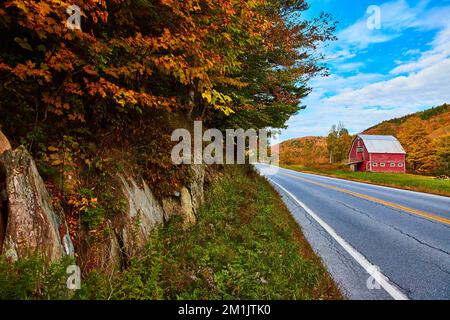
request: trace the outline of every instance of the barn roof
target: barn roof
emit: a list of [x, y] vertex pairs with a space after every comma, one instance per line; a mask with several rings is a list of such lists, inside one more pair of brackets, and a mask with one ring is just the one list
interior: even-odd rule
[[363, 141], [369, 153], [383, 153], [402, 154], [406, 153], [399, 141], [393, 136], [389, 135], [358, 135]]

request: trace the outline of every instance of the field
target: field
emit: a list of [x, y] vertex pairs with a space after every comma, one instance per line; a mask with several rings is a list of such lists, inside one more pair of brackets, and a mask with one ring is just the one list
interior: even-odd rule
[[450, 196], [450, 180], [442, 180], [427, 176], [408, 174], [384, 173], [358, 172], [354, 172], [342, 170], [328, 170], [305, 167], [297, 165], [283, 165], [283, 167], [289, 169], [297, 171], [306, 172], [346, 179], [351, 180], [404, 189], [435, 194], [439, 195]]

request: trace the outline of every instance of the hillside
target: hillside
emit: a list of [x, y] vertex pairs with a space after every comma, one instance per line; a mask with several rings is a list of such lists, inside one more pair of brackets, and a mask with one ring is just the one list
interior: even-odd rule
[[306, 166], [311, 166], [318, 162], [321, 163], [328, 163], [328, 156], [326, 139], [325, 137], [311, 136], [306, 137], [298, 138], [289, 140], [282, 142], [279, 146], [280, 162], [284, 164], [298, 164]]
[[392, 135], [397, 136], [399, 132], [407, 121], [413, 118], [416, 118], [420, 120], [427, 132], [430, 138], [436, 140], [450, 135], [450, 104], [443, 104], [443, 105], [408, 115], [402, 117], [384, 121], [364, 131], [367, 134], [373, 134]]

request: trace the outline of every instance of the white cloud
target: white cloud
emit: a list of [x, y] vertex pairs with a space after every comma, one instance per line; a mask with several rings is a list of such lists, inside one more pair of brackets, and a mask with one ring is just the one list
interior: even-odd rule
[[422, 52], [418, 49], [409, 49], [411, 50], [407, 50], [403, 55], [407, 56], [412, 55], [416, 55], [421, 53]]
[[450, 81], [447, 80], [450, 73], [450, 59], [446, 59], [425, 68], [415, 73], [412, 73], [406, 76], [399, 76], [389, 80], [374, 83], [356, 90], [346, 91], [324, 100], [326, 104], [349, 106], [384, 107], [392, 107], [405, 106], [416, 107], [438, 105], [450, 101]]
[[393, 69], [390, 73], [393, 74], [398, 74], [414, 72], [436, 64], [445, 60], [450, 57], [450, 22], [447, 27], [439, 32], [436, 37], [431, 43], [432, 49], [425, 52], [421, 53], [420, 57], [416, 61], [405, 63]]
[[367, 48], [370, 44], [387, 42], [399, 36], [401, 34], [395, 33], [387, 34], [380, 30], [369, 30], [366, 24], [366, 20], [361, 20], [349, 27], [338, 33], [337, 37], [341, 41], [340, 44], [345, 46], [349, 46], [350, 48], [355, 47], [358, 49], [362, 49]]
[[341, 104], [347, 106], [366, 106], [395, 107], [406, 105], [413, 107], [433, 106], [450, 101], [450, 82], [447, 77], [450, 73], [450, 22], [447, 27], [437, 33], [434, 39], [430, 44], [432, 48], [425, 52], [421, 53], [417, 60], [401, 64], [392, 70], [390, 73], [398, 76], [392, 79], [375, 82], [357, 89], [353, 87], [325, 100], [326, 103], [335, 104]]
[[340, 71], [353, 71], [358, 69], [364, 66], [365, 64], [362, 62], [354, 62], [352, 63], [346, 63], [337, 65], [336, 68], [337, 69]]
[[335, 45], [330, 47], [331, 53], [326, 54], [330, 58], [336, 58], [336, 53], [339, 53], [339, 57], [343, 60], [354, 57], [357, 53], [373, 44], [388, 42], [401, 36], [403, 31], [410, 28], [437, 28], [442, 26], [442, 23], [433, 23], [433, 18], [438, 19], [442, 22], [441, 11], [436, 10], [432, 12], [422, 21], [429, 0], [422, 0], [414, 7], [410, 6], [406, 0], [395, 0], [397, 1], [386, 2], [380, 6], [381, 18], [381, 29], [375, 29], [371, 30], [367, 26], [368, 15], [364, 15], [353, 24], [338, 33], [337, 36], [339, 40]]
[[350, 89], [352, 90], [360, 88], [377, 81], [380, 81], [386, 78], [386, 76], [380, 74], [374, 73], [360, 73], [355, 75], [346, 77], [341, 76], [333, 74], [325, 78], [317, 78], [312, 80], [310, 84], [314, 89], [312, 93], [308, 98], [309, 100], [312, 94], [322, 98], [327, 94], [336, 94]]

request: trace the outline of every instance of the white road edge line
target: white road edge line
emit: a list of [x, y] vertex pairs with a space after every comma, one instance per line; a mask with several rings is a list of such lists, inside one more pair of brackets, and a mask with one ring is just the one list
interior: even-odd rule
[[[341, 237], [337, 234], [335, 230], [324, 221], [307, 206], [296, 197], [293, 194], [276, 182], [269, 178], [267, 179], [277, 186], [282, 190], [307, 212], [330, 236], [339, 243], [348, 254], [354, 258], [356, 262], [360, 264], [363, 269], [370, 274], [377, 270], [377, 267], [372, 264], [360, 253]], [[380, 272], [374, 278], [380, 285], [393, 299], [398, 300], [409, 300], [407, 296], [404, 294], [396, 287], [390, 283], [389, 279]]]

